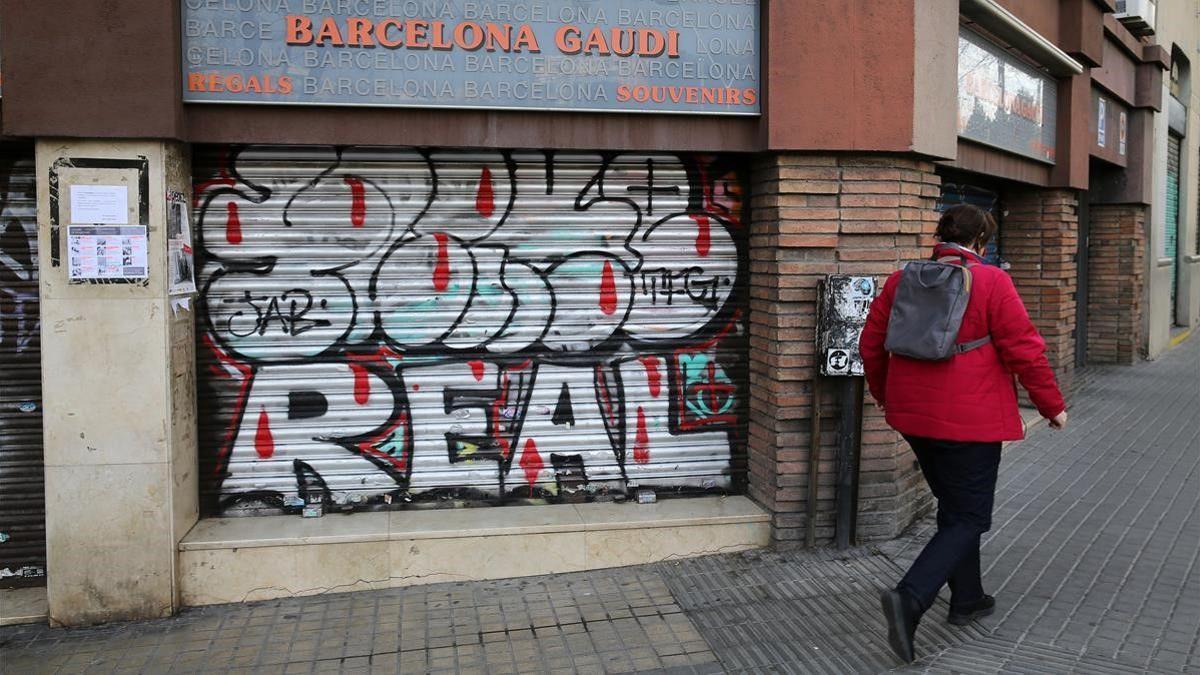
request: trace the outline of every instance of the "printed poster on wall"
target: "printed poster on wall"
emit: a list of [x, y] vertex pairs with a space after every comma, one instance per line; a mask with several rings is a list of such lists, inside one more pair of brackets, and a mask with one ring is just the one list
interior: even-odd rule
[[168, 291], [170, 295], [188, 295], [196, 293], [194, 255], [192, 247], [192, 239], [190, 221], [186, 196], [180, 192], [170, 191], [167, 196], [168, 252]]
[[95, 281], [135, 281], [148, 279], [148, 247], [147, 228], [143, 225], [69, 225], [68, 230], [68, 268], [69, 278], [72, 282]]
[[70, 222], [67, 228], [68, 262], [68, 278], [73, 284], [89, 281], [140, 281], [148, 278], [148, 234], [146, 225], [129, 223], [129, 191], [126, 185], [77, 184], [69, 186]]
[[506, 0], [183, 0], [183, 100], [192, 103], [251, 103], [388, 106], [759, 115], [759, 0]]

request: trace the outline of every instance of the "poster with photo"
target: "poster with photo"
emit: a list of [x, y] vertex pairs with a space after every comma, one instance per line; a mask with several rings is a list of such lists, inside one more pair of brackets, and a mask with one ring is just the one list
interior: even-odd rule
[[148, 278], [148, 241], [145, 225], [70, 225], [68, 229], [68, 275], [71, 283], [84, 283], [90, 281], [140, 281]]
[[187, 295], [196, 293], [194, 257], [189, 213], [186, 196], [181, 192], [169, 191], [167, 198], [168, 278], [170, 295]]

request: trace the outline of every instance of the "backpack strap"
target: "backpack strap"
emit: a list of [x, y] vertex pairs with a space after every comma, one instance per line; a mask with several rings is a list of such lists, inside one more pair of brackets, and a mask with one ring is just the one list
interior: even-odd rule
[[991, 342], [993, 338], [989, 335], [978, 339], [964, 343], [960, 343], [955, 346], [955, 350], [957, 354], [963, 354], [982, 347]]

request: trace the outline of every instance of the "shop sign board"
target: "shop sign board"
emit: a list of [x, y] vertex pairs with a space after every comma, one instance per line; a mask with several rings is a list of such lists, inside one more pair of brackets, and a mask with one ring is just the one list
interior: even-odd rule
[[363, 0], [182, 0], [183, 100], [190, 103], [234, 103], [336, 105], [748, 115], [760, 114], [759, 0]]
[[958, 135], [963, 138], [1051, 164], [1055, 162], [1057, 101], [1056, 80], [1023, 62], [974, 32], [961, 28], [959, 39]]

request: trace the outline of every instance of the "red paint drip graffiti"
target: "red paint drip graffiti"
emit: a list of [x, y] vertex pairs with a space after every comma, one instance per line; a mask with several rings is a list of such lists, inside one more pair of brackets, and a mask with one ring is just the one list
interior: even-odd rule
[[434, 236], [437, 242], [437, 259], [433, 273], [433, 284], [435, 291], [442, 292], [448, 288], [451, 273], [450, 269], [448, 245], [448, 236], [443, 233], [435, 233]]
[[530, 494], [532, 497], [534, 485], [540, 473], [544, 467], [544, 463], [542, 458], [533, 439], [526, 440], [519, 463], [523, 470], [530, 489]]
[[646, 464], [650, 461], [649, 444], [649, 439], [645, 414], [644, 409], [639, 405], [637, 412], [637, 424], [634, 449], [634, 459], [637, 464]]
[[494, 198], [494, 190], [492, 176], [489, 168], [483, 167], [478, 184], [475, 207], [477, 212], [484, 218], [490, 218], [493, 214], [495, 209]]
[[351, 223], [353, 227], [358, 228], [362, 227], [365, 222], [366, 212], [365, 189], [362, 179], [354, 177], [348, 176], [344, 178], [345, 184], [350, 187], [352, 195], [351, 210]]
[[481, 382], [483, 380], [485, 372], [485, 365], [482, 361], [476, 360], [468, 362], [473, 375], [476, 380]]
[[657, 357], [645, 357], [640, 360], [645, 367], [647, 376], [649, 391], [652, 397], [656, 398], [660, 396], [662, 379], [659, 369], [659, 363]]
[[369, 371], [363, 365], [355, 363], [350, 363], [349, 366], [354, 375], [354, 396], [355, 402], [359, 405], [364, 405], [369, 401], [370, 395]]
[[243, 241], [243, 237], [238, 209], [238, 205], [232, 201], [227, 204], [226, 233], [226, 239], [229, 244], [234, 245], [238, 245]]
[[698, 230], [695, 244], [695, 248], [699, 257], [707, 257], [711, 248], [711, 229], [710, 220], [708, 216], [701, 214], [694, 214], [689, 217], [696, 222]]
[[601, 281], [600, 288], [599, 308], [606, 315], [611, 315], [615, 313], [617, 308], [617, 293], [615, 279], [611, 261], [606, 260], [604, 264]]
[[255, 448], [258, 455], [261, 459], [268, 459], [273, 456], [275, 448], [274, 439], [270, 427], [269, 417], [264, 408], [262, 408], [258, 417], [257, 426], [255, 437]]

